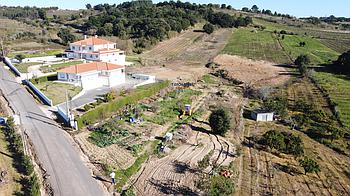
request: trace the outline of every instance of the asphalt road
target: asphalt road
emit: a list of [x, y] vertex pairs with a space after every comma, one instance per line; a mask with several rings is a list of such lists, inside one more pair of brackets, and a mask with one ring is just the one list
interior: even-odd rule
[[77, 150], [69, 135], [63, 130], [51, 119], [46, 117], [30, 94], [25, 89], [22, 85], [16, 83], [14, 77], [0, 64], [0, 88], [10, 103], [10, 105], [20, 117], [22, 123], [22, 127], [26, 130], [33, 143], [39, 158], [49, 175], [49, 181], [54, 191], [54, 195], [71, 196], [97, 196], [104, 195], [105, 193], [84, 164]]

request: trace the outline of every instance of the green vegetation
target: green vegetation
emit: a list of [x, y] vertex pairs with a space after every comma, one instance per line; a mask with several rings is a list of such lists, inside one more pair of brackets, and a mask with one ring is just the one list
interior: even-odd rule
[[308, 157], [304, 157], [303, 159], [299, 160], [299, 164], [304, 168], [305, 174], [306, 175], [307, 173], [311, 173], [315, 172], [316, 173], [320, 172], [320, 167], [318, 163], [314, 160]]
[[81, 87], [72, 85], [70, 84], [61, 83], [50, 81], [45, 81], [47, 82], [42, 82], [35, 84], [36, 87], [42, 91], [45, 95], [51, 99], [54, 105], [56, 105], [65, 102], [66, 98], [66, 92], [67, 92], [69, 97], [73, 97], [79, 93], [82, 89]]
[[62, 28], [57, 34], [58, 37], [61, 38], [63, 44], [66, 45], [69, 43], [71, 43], [75, 41], [76, 39], [75, 35], [71, 33], [69, 29], [64, 29]]
[[215, 81], [214, 77], [210, 76], [212, 75], [207, 74], [205, 75], [204, 75], [202, 79], [203, 79], [204, 82], [208, 84], [212, 84], [216, 82]]
[[337, 67], [339, 68], [345, 73], [350, 74], [350, 50], [346, 52], [345, 52], [339, 56], [336, 62], [334, 63], [339, 66]]
[[209, 23], [208, 23], [204, 25], [203, 28], [204, 32], [206, 32], [208, 34], [212, 34], [213, 33], [215, 29], [214, 25], [213, 25]]
[[269, 111], [274, 112], [282, 117], [286, 117], [288, 113], [288, 101], [285, 97], [279, 96], [275, 96], [277, 97], [271, 97], [266, 99], [263, 103], [263, 108]]
[[350, 93], [350, 81], [348, 77], [344, 75], [339, 75], [330, 73], [322, 72], [316, 72], [315, 77], [316, 81], [324, 88], [329, 95], [331, 99], [336, 105], [336, 109], [339, 117], [343, 125], [347, 126], [345, 127], [350, 127]]
[[256, 30], [254, 29], [239, 28], [241, 29], [235, 29], [229, 41], [225, 47], [222, 53], [233, 55], [237, 55], [246, 57], [251, 59], [258, 60], [264, 60], [279, 63], [290, 63], [287, 56], [279, 44], [278, 40], [272, 32]]
[[159, 41], [169, 38], [170, 33], [174, 31], [179, 33], [193, 26], [201, 20], [206, 20], [214, 25], [224, 28], [231, 27], [246, 26], [253, 21], [248, 17], [237, 17], [221, 12], [214, 12], [210, 6], [187, 3], [183, 3], [180, 1], [161, 2], [157, 4], [153, 4], [150, 2], [143, 2], [134, 1], [130, 2], [125, 2], [119, 5], [100, 4], [93, 7], [100, 12], [98, 15], [90, 16], [85, 25], [88, 29], [88, 32], [96, 32], [97, 35], [106, 36], [114, 35], [124, 39], [132, 38], [134, 42], [135, 52], [141, 52], [143, 48], [147, 48], [155, 44]]
[[198, 161], [198, 167], [203, 170], [207, 168], [210, 164], [210, 160], [214, 152], [212, 149], [209, 153], [204, 156], [202, 160]]
[[55, 72], [60, 69], [74, 65], [80, 64], [83, 62], [81, 61], [72, 61], [68, 62], [61, 63], [55, 64], [53, 64], [49, 66], [42, 66], [40, 67], [40, 71], [42, 71], [44, 73]]
[[152, 96], [159, 92], [161, 89], [165, 88], [169, 85], [169, 81], [164, 81], [154, 84], [147, 85], [140, 87], [139, 87], [135, 90], [124, 96], [120, 96], [118, 97], [114, 100], [108, 103], [102, 104], [91, 110], [87, 112], [77, 119], [79, 128], [81, 128], [85, 125], [89, 125], [111, 116], [121, 109], [125, 106], [131, 104], [135, 104], [139, 101], [147, 97]]
[[298, 66], [299, 71], [302, 76], [306, 76], [308, 71], [308, 65], [309, 65], [311, 61], [308, 55], [299, 55], [295, 61], [294, 64]]
[[152, 106], [158, 111], [155, 111], [155, 115], [146, 119], [156, 124], [163, 125], [168, 122], [170, 122], [177, 118], [182, 112], [184, 109], [185, 104], [191, 104], [191, 97], [194, 96], [198, 95], [202, 92], [198, 91], [195, 91], [190, 89], [186, 89], [182, 90], [179, 90], [173, 91], [169, 93], [165, 96], [163, 100], [155, 102]]
[[48, 56], [55, 56], [59, 54], [63, 53], [64, 50], [60, 49], [49, 49], [45, 50], [42, 50], [31, 53], [25, 53], [24, 55], [23, 52], [13, 52], [8, 54], [8, 57], [11, 58], [12, 58], [19, 54], [22, 54], [27, 58], [37, 57]]
[[28, 63], [22, 63], [14, 64], [15, 67], [22, 73], [28, 73], [28, 67], [35, 65], [37, 65], [41, 63], [34, 62], [30, 62]]
[[[292, 59], [296, 59], [299, 55], [308, 55], [310, 58], [312, 64], [321, 64], [328, 63], [334, 60], [336, 60], [339, 54], [335, 51], [327, 47], [317, 40], [308, 36], [292, 35], [286, 35], [284, 39], [281, 42], [285, 51]], [[307, 44], [303, 47], [300, 47], [300, 42], [304, 42]]]
[[230, 129], [231, 125], [231, 118], [229, 113], [226, 109], [222, 108], [220, 108], [215, 110], [211, 113], [211, 114], [209, 118], [209, 123], [211, 128], [214, 133], [218, 134], [223, 135]]
[[133, 164], [128, 168], [124, 170], [119, 170], [115, 172], [116, 174], [115, 178], [117, 179], [116, 186], [117, 190], [120, 192], [122, 187], [124, 186], [130, 177], [134, 174], [140, 169], [142, 164], [148, 159], [149, 155], [150, 154], [145, 153], [137, 158]]
[[263, 136], [260, 142], [265, 145], [269, 146], [271, 148], [287, 154], [291, 154], [295, 156], [300, 156], [304, 154], [304, 148], [303, 143], [300, 137], [286, 132], [280, 132], [275, 130], [271, 130], [271, 131], [266, 132]]
[[5, 127], [1, 127], [1, 130], [3, 130], [5, 134], [7, 142], [9, 143], [8, 147], [9, 151], [10, 151], [14, 158], [14, 166], [18, 171], [20, 173], [24, 175], [23, 178], [23, 187], [24, 195], [37, 196], [41, 195], [40, 194], [40, 188], [39, 181], [35, 173], [34, 172], [34, 167], [31, 160], [29, 156], [25, 155], [23, 146], [23, 142], [21, 137], [19, 133], [17, 133], [17, 131], [15, 127], [14, 121], [12, 117], [10, 117], [7, 122], [7, 126]]
[[110, 145], [122, 142], [123, 138], [127, 137], [127, 136], [131, 135], [128, 130], [120, 128], [118, 122], [114, 121], [112, 121], [102, 125], [102, 126], [97, 128], [90, 134], [89, 139], [90, 142], [102, 148]]

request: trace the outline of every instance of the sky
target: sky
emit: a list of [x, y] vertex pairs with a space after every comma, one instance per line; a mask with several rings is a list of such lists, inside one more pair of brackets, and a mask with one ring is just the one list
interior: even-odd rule
[[[350, 8], [350, 0], [331, 0], [333, 1], [325, 0], [274, 0], [181, 0], [184, 1], [188, 1], [194, 3], [200, 3], [204, 4], [211, 3], [232, 5], [233, 8], [240, 9], [243, 7], [250, 7], [255, 4], [261, 9], [269, 9], [274, 12], [275, 11], [282, 13], [288, 14], [299, 17], [318, 16], [326, 16], [333, 15], [337, 16], [350, 17], [350, 12], [348, 8]], [[84, 8], [86, 4], [90, 3], [92, 5], [103, 3], [116, 4], [123, 2], [123, 0], [58, 0], [54, 1], [50, 0], [1, 0], [0, 5], [13, 6], [27, 6], [48, 7], [53, 6], [58, 7], [62, 9], [75, 9]], [[161, 2], [158, 0], [153, 0], [153, 2]]]

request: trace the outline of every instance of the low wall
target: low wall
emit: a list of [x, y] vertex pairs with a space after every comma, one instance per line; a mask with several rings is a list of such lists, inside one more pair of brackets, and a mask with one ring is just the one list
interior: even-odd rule
[[58, 105], [57, 107], [57, 111], [59, 116], [64, 120], [66, 124], [70, 126], [70, 127], [75, 129], [76, 130], [78, 129], [78, 125], [76, 120], [75, 122], [74, 116], [72, 113], [69, 117], [68, 114], [67, 115], [66, 111], [62, 110]]
[[3, 61], [15, 74], [17, 76], [21, 77], [21, 72], [14, 66], [12, 64], [9, 58], [5, 57]]
[[43, 93], [33, 84], [28, 80], [23, 80], [23, 83], [29, 87], [31, 89], [32, 89], [35, 94], [38, 95], [39, 98], [46, 104], [50, 106], [54, 105], [53, 104], [51, 99], [50, 99]]
[[145, 80], [145, 81], [134, 86], [134, 88], [136, 88], [140, 86], [146, 85], [147, 84], [151, 84], [156, 82], [155, 76], [148, 75], [142, 74], [133, 74], [132, 77], [136, 79]]

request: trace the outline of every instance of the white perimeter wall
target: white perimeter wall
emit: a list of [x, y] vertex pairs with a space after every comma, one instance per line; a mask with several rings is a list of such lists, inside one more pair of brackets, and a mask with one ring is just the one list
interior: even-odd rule
[[125, 82], [125, 68], [121, 69], [114, 70], [110, 72], [109, 81], [109, 85], [110, 87], [115, 86], [122, 84], [126, 83]]

